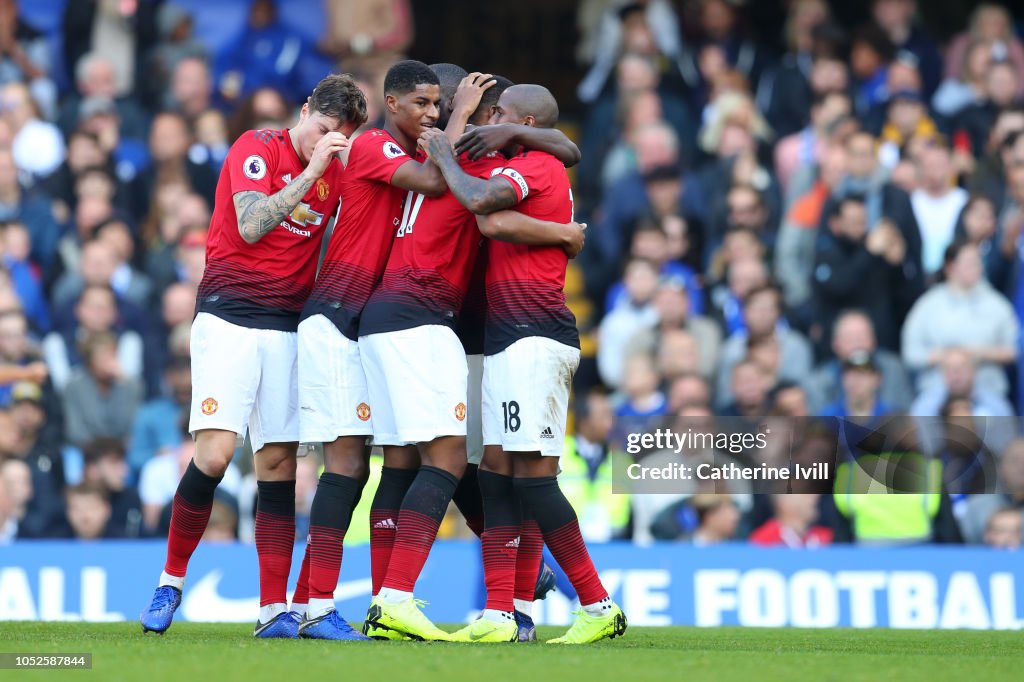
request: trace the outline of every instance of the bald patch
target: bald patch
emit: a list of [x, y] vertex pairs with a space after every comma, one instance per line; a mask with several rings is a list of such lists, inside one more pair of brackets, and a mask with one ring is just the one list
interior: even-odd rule
[[557, 102], [554, 97], [547, 88], [534, 84], [522, 84], [509, 87], [502, 95], [506, 108], [511, 108], [521, 116], [533, 116], [537, 127], [544, 128], [550, 128], [554, 126], [558, 119], [559, 112]]

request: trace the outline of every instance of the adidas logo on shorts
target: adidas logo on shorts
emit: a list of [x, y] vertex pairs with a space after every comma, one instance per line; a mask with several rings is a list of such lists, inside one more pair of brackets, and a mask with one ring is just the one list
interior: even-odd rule
[[540, 434], [540, 438], [553, 439], [554, 435], [550, 427], [546, 427]]
[[392, 518], [388, 518], [377, 522], [373, 525], [375, 529], [385, 529], [396, 530], [398, 526]]

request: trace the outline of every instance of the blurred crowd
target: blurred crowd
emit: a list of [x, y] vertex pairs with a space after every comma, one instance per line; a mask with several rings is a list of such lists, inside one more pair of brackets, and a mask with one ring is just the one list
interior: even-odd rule
[[[566, 292], [585, 338], [562, 480], [589, 540], [685, 540], [700, 544], [746, 539], [759, 544], [962, 542], [1019, 547], [1024, 503], [1024, 447], [1016, 416], [1024, 403], [1019, 339], [1024, 300], [1021, 229], [1024, 224], [1024, 50], [1013, 15], [996, 3], [978, 4], [959, 33], [938, 39], [920, 21], [929, 8], [912, 0], [870, 0], [858, 26], [839, 21], [826, 0], [787, 0], [783, 48], [752, 21], [751, 0], [585, 0], [578, 5], [579, 119], [563, 121], [582, 149], [584, 162], [573, 171], [576, 217], [589, 223], [587, 246], [569, 270]], [[327, 56], [366, 87], [372, 127], [380, 123], [382, 74], [413, 42], [412, 4], [407, 0], [325, 0], [323, 36], [313, 45], [281, 22], [284, 2], [253, 0], [235, 38], [215, 48], [197, 39], [192, 14], [172, 0], [78, 0], [65, 3], [59, 46], [25, 19], [16, 0], [0, 0], [0, 540], [158, 536], [166, 532], [170, 499], [193, 446], [185, 430], [191, 388], [188, 338], [217, 177], [229, 145], [243, 130], [290, 126], [307, 91], [300, 70], [306, 55]], [[953, 426], [1000, 418], [1003, 434], [941, 457], [935, 492], [896, 496], [811, 493], [770, 497], [748, 488], [612, 496], [610, 451], [620, 449], [615, 423], [636, 418], [651, 426], [679, 419], [832, 416], [874, 421], [901, 414], [927, 416]], [[250, 458], [242, 451], [221, 486], [207, 539], [251, 539], [254, 489]], [[953, 491], [944, 483], [983, 447], [1001, 477], [995, 496]], [[298, 491], [300, 540], [319, 470], [316, 456], [301, 460]], [[714, 453], [653, 452], [655, 459], [714, 457]], [[812, 431], [800, 447], [829, 439]], [[454, 518], [443, 529], [449, 536], [462, 533]]]

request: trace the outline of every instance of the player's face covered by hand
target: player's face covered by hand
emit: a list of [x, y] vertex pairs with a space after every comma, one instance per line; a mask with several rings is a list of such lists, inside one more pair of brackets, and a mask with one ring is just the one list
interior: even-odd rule
[[292, 129], [292, 137], [303, 163], [308, 163], [319, 140], [329, 132], [340, 132], [347, 137], [351, 136], [357, 126], [350, 122], [343, 122], [338, 118], [325, 115], [319, 112], [310, 110], [307, 103], [302, 108], [298, 125]]
[[414, 140], [418, 138], [424, 130], [435, 127], [439, 119], [440, 88], [436, 85], [430, 84], [419, 84], [414, 90], [398, 96], [392, 95], [387, 95], [387, 106], [392, 116], [392, 120], [397, 128]]

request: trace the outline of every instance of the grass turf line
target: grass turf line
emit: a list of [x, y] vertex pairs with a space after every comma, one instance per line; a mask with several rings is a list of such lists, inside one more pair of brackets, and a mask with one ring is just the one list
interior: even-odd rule
[[[625, 637], [584, 647], [533, 645], [489, 645], [395, 642], [347, 643], [308, 641], [255, 640], [248, 625], [177, 623], [164, 636], [142, 635], [139, 623], [96, 624], [0, 622], [0, 653], [93, 653], [93, 670], [51, 672], [63, 680], [84, 679], [193, 682], [206, 677], [218, 682], [264, 679], [317, 679], [321, 675], [351, 680], [477, 682], [489, 675], [510, 675], [514, 679], [574, 681], [579, 680], [712, 680], [716, 682], [869, 681], [1017, 680], [1024, 665], [1024, 635], [1014, 632], [857, 630], [647, 628], [631, 627]], [[542, 640], [560, 635], [564, 628], [539, 627]]]

